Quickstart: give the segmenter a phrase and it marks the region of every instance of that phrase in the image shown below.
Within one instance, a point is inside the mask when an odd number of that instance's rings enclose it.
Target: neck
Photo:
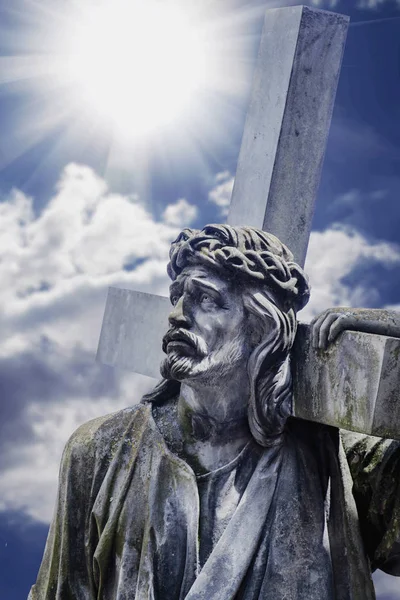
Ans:
[[[227,373],[222,377],[217,375],[211,379],[200,379],[182,383],[181,388],[181,402],[192,412],[205,416],[218,423],[223,423],[241,419],[246,417],[250,386],[247,371],[238,365],[232,372]]]
[[[190,463],[195,463],[202,470],[213,470],[231,461],[252,438],[248,424],[247,416],[249,392],[249,383],[247,373],[239,369],[218,381],[182,383],[178,406],[179,420],[183,434],[185,450]]]

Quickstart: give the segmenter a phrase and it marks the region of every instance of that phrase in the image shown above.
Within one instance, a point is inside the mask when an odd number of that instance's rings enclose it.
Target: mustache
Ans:
[[[164,353],[167,353],[167,347],[170,342],[177,341],[182,341],[186,343],[191,346],[195,350],[197,355],[201,357],[205,357],[208,353],[208,348],[206,343],[204,339],[190,331],[186,329],[180,328],[179,329],[171,328],[167,332],[164,336],[162,342],[162,348]]]

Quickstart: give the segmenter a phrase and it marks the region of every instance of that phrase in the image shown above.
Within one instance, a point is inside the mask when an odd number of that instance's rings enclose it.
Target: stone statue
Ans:
[[[400,443],[348,432],[291,417],[291,384],[290,353],[296,334],[296,314],[309,300],[309,287],[303,270],[294,262],[291,252],[274,236],[256,228],[209,225],[201,231],[185,229],[172,245],[168,272],[172,280],[170,326],[162,341],[166,357],[161,367],[162,381],[139,405],[82,425],[72,436],[65,449],[61,467],[58,500],[37,582],[31,590],[30,600],[372,600],[375,596],[370,571],[377,568],[400,576]],[[314,322],[315,344],[323,347],[345,328],[373,329],[372,323],[384,324],[386,333],[400,337],[400,317],[391,311],[359,312],[328,311]]]

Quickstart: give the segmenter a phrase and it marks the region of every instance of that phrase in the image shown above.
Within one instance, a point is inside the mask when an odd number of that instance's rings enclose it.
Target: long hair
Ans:
[[[260,340],[249,357],[247,369],[250,385],[250,394],[248,406],[248,416],[249,426],[253,436],[258,443],[263,446],[272,446],[281,442],[287,417],[291,415],[292,403],[292,394],[290,360],[290,352],[295,338],[297,327],[296,315],[293,309],[283,312],[272,300],[265,291],[250,291],[243,294],[244,307],[255,320],[257,328],[260,332]]]
[[[294,342],[297,327],[296,312],[307,303],[309,296],[308,280],[302,269],[294,262],[292,253],[275,236],[251,227],[233,227],[226,225],[208,225],[201,231],[187,229],[183,230],[171,247],[168,273],[173,281],[187,266],[201,264],[228,278],[241,288],[244,306],[248,319],[247,325],[252,328],[257,339],[247,365],[250,387],[248,410],[249,427],[255,440],[263,447],[281,443],[287,417],[291,414],[292,398],[291,389],[290,351]],[[143,397],[143,402],[162,403],[179,394],[180,382],[163,379],[152,392]]]

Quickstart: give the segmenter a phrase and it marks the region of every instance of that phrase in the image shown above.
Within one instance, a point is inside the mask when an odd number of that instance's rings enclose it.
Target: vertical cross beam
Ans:
[[[251,225],[273,233],[292,251],[298,264],[304,265],[315,204],[344,48],[348,24],[348,16],[295,5],[295,7],[267,11],[253,83],[253,89],[246,120],[231,202],[228,223],[234,225]]]
[[[300,263],[304,262],[317,189],[346,37],[348,18],[335,13],[297,6],[296,7],[268,10],[266,14],[259,55],[239,159],[228,223],[254,226],[272,232],[288,245]],[[132,291],[110,288],[108,296],[98,350],[97,359],[105,364],[124,367],[149,376],[159,377],[159,366],[162,358],[161,339],[168,326],[167,319],[170,308],[168,299]]]

